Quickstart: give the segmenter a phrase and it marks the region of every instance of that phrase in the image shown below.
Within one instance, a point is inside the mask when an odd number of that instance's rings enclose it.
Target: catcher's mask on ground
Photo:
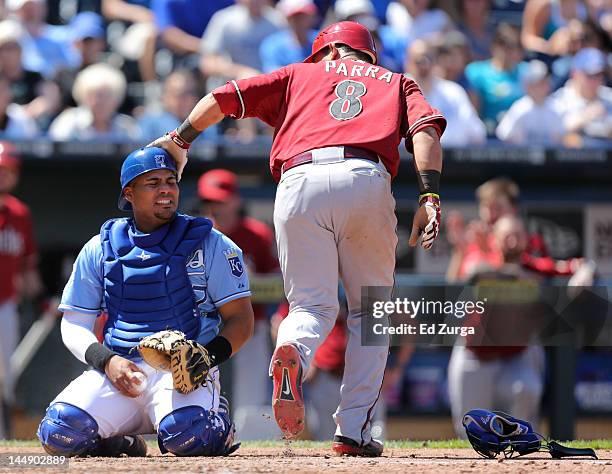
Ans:
[[[174,160],[166,150],[156,147],[145,147],[134,151],[127,156],[122,165],[120,178],[121,190],[118,201],[118,206],[121,211],[132,211],[132,204],[125,198],[124,193],[126,187],[137,177],[143,174],[154,170],[163,169],[170,170],[176,177],[177,171]]]

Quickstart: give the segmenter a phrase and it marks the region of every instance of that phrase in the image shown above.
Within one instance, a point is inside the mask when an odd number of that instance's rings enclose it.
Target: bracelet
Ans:
[[[432,193],[439,194],[439,184],[441,173],[436,170],[419,170],[418,173],[419,188],[420,194]]]
[[[117,354],[107,347],[100,343],[96,342],[90,345],[87,349],[85,353],[85,359],[87,363],[100,372],[105,373],[105,367],[110,358]]]
[[[225,337],[221,336],[217,336],[204,346],[208,352],[212,362],[211,367],[216,366],[227,360],[231,357],[233,350],[231,344]]]

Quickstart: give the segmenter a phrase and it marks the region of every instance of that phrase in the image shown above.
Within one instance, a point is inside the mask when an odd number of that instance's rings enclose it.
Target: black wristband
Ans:
[[[204,346],[208,352],[212,362],[211,367],[216,366],[227,360],[231,357],[233,350],[231,344],[225,337],[221,336],[217,336]]]
[[[439,194],[439,185],[441,173],[435,170],[422,170],[418,172],[419,190],[420,194],[424,194],[429,193]]]
[[[186,142],[190,144],[200,135],[201,131],[196,130],[192,125],[189,120],[190,119],[186,119],[176,130],[177,134]]]
[[[110,358],[117,354],[112,351],[112,350],[100,343],[96,342],[91,344],[87,349],[85,353],[85,359],[87,363],[100,372],[104,373],[106,364]]]

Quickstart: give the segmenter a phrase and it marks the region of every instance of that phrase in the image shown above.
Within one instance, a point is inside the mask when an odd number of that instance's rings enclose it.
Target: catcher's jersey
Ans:
[[[249,282],[243,259],[242,252],[230,239],[213,228],[200,247],[189,258],[186,266],[188,275],[196,297],[197,306],[202,318],[199,342],[205,344],[219,333],[220,318],[217,309],[230,301],[250,295]],[[73,310],[78,312],[100,314],[105,308],[103,282],[103,255],[99,234],[89,240],[81,250],[74,264],[72,273],[64,289],[59,311]]]
[[[227,83],[212,92],[224,114],[236,118],[257,117],[275,128],[269,166],[275,179],[279,180],[282,163],[295,155],[313,149],[332,146],[353,146],[370,150],[378,155],[392,176],[396,175],[399,164],[398,146],[404,137],[408,151],[412,150],[412,137],[419,131],[432,125],[441,136],[446,124],[444,117],[427,103],[416,83],[405,76],[359,60],[345,59],[343,60],[293,64],[270,73]]]

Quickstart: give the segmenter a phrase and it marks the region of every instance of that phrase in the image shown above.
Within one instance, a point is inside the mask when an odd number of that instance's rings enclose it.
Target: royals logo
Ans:
[[[164,155],[155,155],[154,159],[155,159],[156,164],[160,167],[163,168],[167,167],[166,161]]]
[[[244,274],[244,268],[237,251],[234,249],[228,249],[222,252],[227,260],[231,270],[232,275],[239,278]]]

